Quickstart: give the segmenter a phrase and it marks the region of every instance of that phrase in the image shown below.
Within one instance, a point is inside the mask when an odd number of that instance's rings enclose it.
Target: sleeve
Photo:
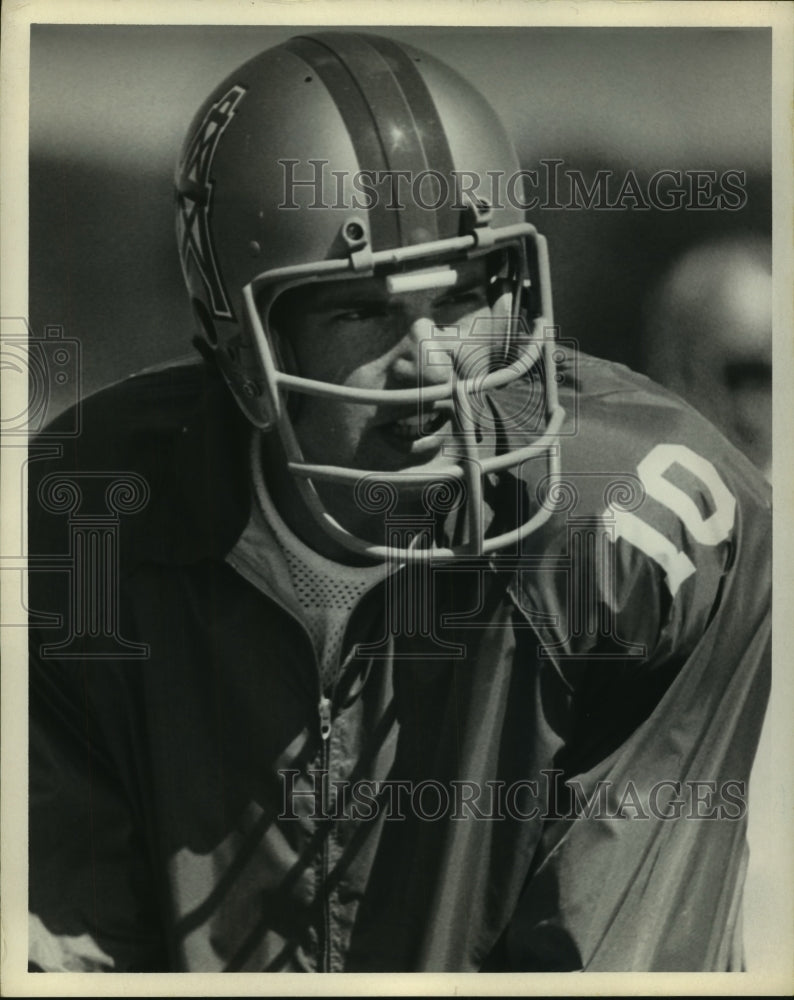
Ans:
[[[550,811],[506,940],[510,967],[528,971],[728,971],[742,968],[741,905],[747,858],[746,835],[747,785],[767,702],[770,682],[771,512],[760,476],[729,453],[719,467],[681,440],[652,446],[636,465],[637,490],[606,498],[588,482],[577,491],[584,508],[548,537],[544,556],[522,574],[522,608],[540,637],[541,669],[554,679],[545,685],[544,714],[561,738],[553,764],[562,773],[562,792]]]
[[[126,641],[136,635],[136,605],[121,590],[145,561],[198,560],[207,554],[228,550],[248,513],[248,496],[239,479],[247,438],[232,400],[206,367],[191,365],[129,379],[81,401],[78,411],[67,411],[29,444],[28,491],[30,745],[29,750],[29,949],[31,966],[45,970],[160,971],[178,962],[162,840],[163,818],[155,804],[155,786],[161,770],[146,737],[144,643]],[[216,492],[216,479],[235,484],[222,497],[202,497],[202,484]],[[174,802],[167,790],[157,800],[162,811]],[[196,481],[194,468],[215,470]]]
[[[91,669],[82,664],[42,663],[32,654],[30,659],[29,936],[29,962],[36,971],[157,971],[165,968],[163,941],[150,863],[134,812],[103,745],[100,728],[92,721],[90,706]]]
[[[158,971],[165,968],[162,901],[158,897],[151,823],[136,784],[134,762],[123,766],[119,738],[111,752],[111,738],[123,732],[126,707],[119,692],[124,660],[98,659],[90,643],[98,625],[86,617],[93,602],[74,581],[69,567],[86,551],[78,546],[71,529],[80,519],[91,528],[109,524],[106,487],[117,478],[155,479],[133,473],[116,474],[115,469],[139,470],[138,461],[123,462],[118,437],[108,437],[108,427],[128,424],[133,409],[126,389],[120,400],[115,389],[82,403],[80,417],[67,412],[29,445],[28,486],[29,619],[28,642],[29,722],[29,964],[37,971]],[[85,569],[94,597],[114,595],[102,578]],[[70,436],[72,426],[81,426],[81,434]]]

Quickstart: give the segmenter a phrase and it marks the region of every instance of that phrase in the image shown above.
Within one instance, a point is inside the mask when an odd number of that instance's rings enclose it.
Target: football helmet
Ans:
[[[564,415],[557,399],[553,352],[553,320],[546,243],[517,206],[518,159],[496,114],[477,91],[449,67],[421,50],[376,35],[327,32],[293,38],[254,57],[225,79],[204,102],[189,129],[176,169],[177,231],[181,261],[200,332],[247,418],[261,431],[277,430],[304,502],[321,527],[348,550],[375,558],[421,559],[487,554],[518,543],[550,515],[542,503],[507,530],[488,536],[483,513],[483,485],[527,460],[545,456],[551,481],[558,475],[556,437]],[[383,276],[391,288],[403,291],[448,285],[456,264],[478,256],[487,256],[493,325],[471,341],[446,384],[366,391],[305,378],[290,362],[288,335],[268,321],[278,297],[307,283]],[[301,393],[383,406],[449,410],[462,457],[440,472],[416,468],[391,473],[306,462],[290,414]],[[359,497],[373,484],[388,490],[428,488],[464,510],[465,538],[458,544],[410,545],[404,549],[374,544],[347,531],[326,509],[316,486],[324,481],[351,483]],[[516,447],[487,446],[485,395],[522,379],[541,417]],[[456,488],[461,500],[449,500]]]

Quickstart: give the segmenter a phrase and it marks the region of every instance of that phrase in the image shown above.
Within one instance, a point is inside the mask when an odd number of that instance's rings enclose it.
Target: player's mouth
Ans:
[[[396,420],[385,422],[379,426],[379,430],[392,446],[402,451],[417,453],[438,449],[446,438],[446,434],[438,433],[449,429],[449,414],[441,409],[425,414],[414,413]]]
[[[391,433],[402,439],[409,440],[415,440],[436,432],[446,420],[445,414],[439,411],[422,416],[414,415],[392,422],[388,427]]]

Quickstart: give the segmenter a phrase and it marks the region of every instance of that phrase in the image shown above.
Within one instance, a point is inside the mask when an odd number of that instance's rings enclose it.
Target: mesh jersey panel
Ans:
[[[294,594],[304,614],[304,620],[314,644],[320,666],[321,679],[324,690],[336,679],[344,633],[351,614],[360,597],[388,575],[389,566],[385,563],[372,566],[351,566],[328,559],[304,544],[287,526],[273,504],[264,481],[259,437],[255,436],[251,455],[253,480],[258,511],[271,529],[288,566]]]

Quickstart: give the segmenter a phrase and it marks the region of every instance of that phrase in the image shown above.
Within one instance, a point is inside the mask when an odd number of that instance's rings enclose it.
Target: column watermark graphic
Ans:
[[[59,568],[67,573],[69,599],[64,624],[69,635],[61,642],[41,644],[41,658],[91,659],[147,658],[149,653],[148,644],[126,641],[120,633],[120,577],[119,538],[122,516],[135,514],[145,507],[149,498],[148,483],[136,473],[93,473],[49,474],[39,484],[37,500],[44,511],[65,516],[68,526],[68,548]],[[51,571],[55,569],[55,558],[45,556],[43,566],[37,558],[30,569]]]
[[[42,658],[73,659],[140,659],[149,657],[148,644],[128,641],[120,632],[120,538],[125,517],[137,515],[149,502],[149,485],[141,475],[132,471],[71,469],[66,456],[82,434],[81,347],[78,339],[66,336],[61,326],[47,325],[42,336],[34,336],[25,318],[15,317],[1,319],[0,358],[4,383],[4,402],[0,440],[5,468],[6,512],[13,510],[19,530],[5,530],[0,562],[4,593],[2,627],[38,628],[40,636],[50,630],[59,635],[58,641],[40,643],[36,651]],[[67,595],[47,602],[48,607],[31,606],[26,593],[35,576],[37,581],[47,578],[47,592]],[[30,520],[48,520],[46,551],[28,551],[28,526]],[[58,469],[40,474],[39,469]]]

